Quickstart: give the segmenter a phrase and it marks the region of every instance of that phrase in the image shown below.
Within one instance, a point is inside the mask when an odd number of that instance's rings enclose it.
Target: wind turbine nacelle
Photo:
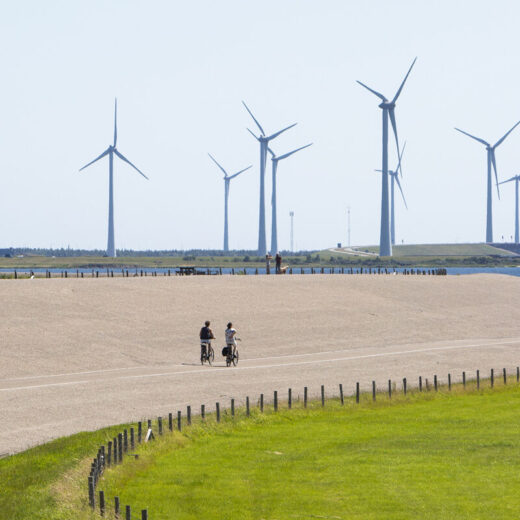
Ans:
[[[395,103],[386,101],[388,102],[383,102],[378,106],[382,109],[387,109],[389,110],[395,108]]]

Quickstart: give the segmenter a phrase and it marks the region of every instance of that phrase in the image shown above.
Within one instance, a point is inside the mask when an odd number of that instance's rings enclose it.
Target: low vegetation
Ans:
[[[395,393],[390,400],[381,393],[374,404],[370,395],[363,395],[359,405],[349,397],[343,407],[336,398],[327,400],[324,408],[315,401],[306,410],[299,399],[290,411],[285,405],[275,414],[271,407],[262,414],[255,406],[249,419],[241,408],[234,419],[226,412],[219,425],[211,415],[180,432],[166,433],[151,443],[138,447],[139,459],[128,457],[123,464],[107,470],[97,488],[105,491],[109,505],[106,517],[112,518],[113,496],[119,496],[122,504],[131,504],[134,514],[147,507],[150,519],[258,519],[295,518],[406,519],[419,518],[434,519],[517,518],[520,507],[520,456],[519,418],[520,390],[517,384],[483,389],[489,382],[483,383],[479,391],[472,382],[465,391],[458,384],[450,390],[441,386],[440,391]],[[0,461],[0,511],[9,519],[41,519],[97,518],[86,506],[86,478],[90,460],[99,445],[121,431],[121,427],[65,438]]]

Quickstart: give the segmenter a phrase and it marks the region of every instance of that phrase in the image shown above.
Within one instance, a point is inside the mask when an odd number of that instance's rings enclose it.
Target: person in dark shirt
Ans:
[[[206,321],[205,326],[201,328],[199,336],[201,341],[201,356],[206,355],[206,349],[211,346],[211,340],[216,338],[215,337],[210,327],[210,321]]]

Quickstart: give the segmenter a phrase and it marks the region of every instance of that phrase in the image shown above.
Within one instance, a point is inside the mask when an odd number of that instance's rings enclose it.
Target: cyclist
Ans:
[[[209,354],[209,347],[211,347],[211,340],[216,338],[210,328],[210,321],[206,321],[205,326],[201,328],[199,336],[201,341],[201,358],[206,357],[207,353]]]
[[[228,357],[232,359],[235,353],[237,344],[236,343],[236,338],[235,338],[237,331],[233,327],[231,322],[229,322],[226,329],[225,334]]]

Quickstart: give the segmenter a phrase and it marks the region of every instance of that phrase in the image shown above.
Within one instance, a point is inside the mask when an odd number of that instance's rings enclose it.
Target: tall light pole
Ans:
[[[348,239],[347,244],[350,249],[351,243],[351,236],[350,217],[350,207],[347,208],[348,222],[347,235]]]
[[[291,252],[294,252],[294,211],[290,211],[289,215],[291,219],[291,223],[290,240],[290,244]]]

